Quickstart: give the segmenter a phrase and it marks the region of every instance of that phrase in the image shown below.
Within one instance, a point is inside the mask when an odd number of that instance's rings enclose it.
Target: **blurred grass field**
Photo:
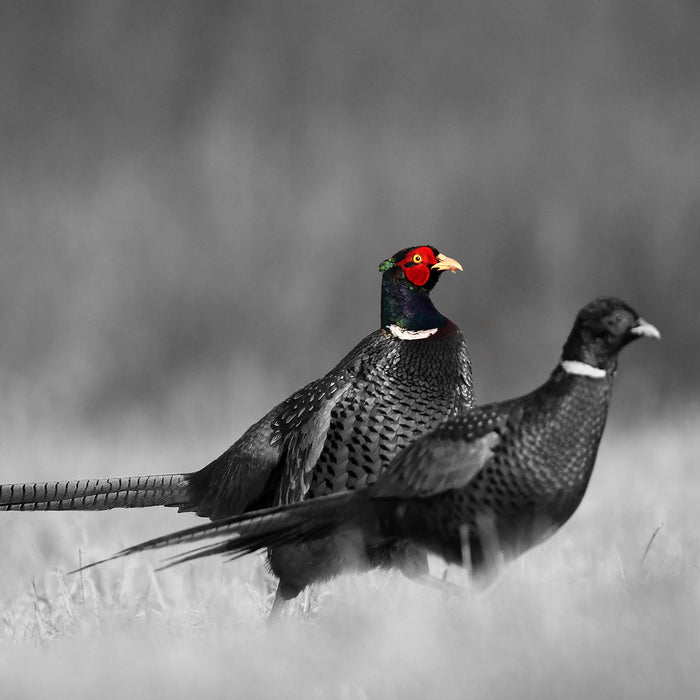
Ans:
[[[254,556],[232,564],[214,559],[153,574],[161,556],[138,556],[67,577],[65,571],[141,539],[193,523],[197,518],[160,509],[98,513],[2,513],[0,589],[0,669],[5,697],[93,697],[97,691],[109,697],[180,697],[419,698],[430,697],[539,698],[694,698],[699,691],[700,538],[697,529],[697,496],[700,486],[695,456],[700,448],[696,411],[682,417],[668,415],[636,425],[609,425],[590,487],[580,511],[551,540],[511,565],[492,587],[483,592],[467,586],[463,597],[449,597],[407,581],[397,574],[376,573],[342,577],[320,587],[313,597],[309,616],[293,615],[280,627],[268,628],[264,621],[270,601],[262,557]],[[138,473],[150,459],[158,464],[163,458],[162,446],[148,446],[147,440],[106,443],[104,436],[61,437],[35,453],[36,464],[48,464],[55,455],[72,455],[70,474],[92,475],[99,456],[119,456],[120,473]],[[175,439],[168,446],[174,461],[188,450]],[[463,571],[451,568],[450,580],[464,582]],[[37,477],[44,478],[47,470],[37,467]]]

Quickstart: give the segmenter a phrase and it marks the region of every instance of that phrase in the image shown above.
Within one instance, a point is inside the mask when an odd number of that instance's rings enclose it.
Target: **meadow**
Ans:
[[[693,698],[699,691],[700,538],[697,531],[697,496],[700,484],[694,456],[700,448],[696,412],[691,410],[634,424],[620,422],[608,426],[590,488],[580,509],[556,536],[507,568],[495,584],[483,591],[471,587],[460,569],[448,570],[450,580],[464,584],[464,594],[454,597],[411,583],[398,574],[376,573],[341,577],[316,589],[306,616],[297,608],[276,627],[265,624],[270,588],[261,555],[230,563],[214,559],[154,573],[163,556],[138,556],[69,576],[66,571],[141,539],[192,523],[195,517],[159,509],[97,513],[2,513],[0,592],[0,673],[5,697],[130,697],[179,697],[420,698],[430,697],[539,698]],[[122,473],[143,471],[147,462],[163,462],[163,445],[153,446],[144,433],[140,438],[99,435],[49,439],[40,444],[32,458],[55,473],[92,475],[106,454],[118,458]],[[193,449],[186,433],[167,442],[173,459]],[[20,459],[23,446],[18,442],[8,453]],[[37,466],[37,478],[48,475]]]

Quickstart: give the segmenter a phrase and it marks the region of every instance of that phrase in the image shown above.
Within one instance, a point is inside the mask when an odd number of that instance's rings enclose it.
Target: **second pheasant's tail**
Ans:
[[[101,478],[68,481],[10,484],[0,486],[0,510],[22,510],[26,511],[47,510],[104,510],[116,508],[136,508],[161,505],[178,507],[184,510],[192,509],[189,485],[190,481],[190,474],[169,474],[165,475]]]
[[[214,554],[224,554],[234,558],[265,548],[310,541],[327,535],[346,524],[352,522],[365,529],[373,518],[372,507],[367,497],[359,491],[341,493],[222,519],[176,532],[132,546],[107,559],[89,565],[84,568],[143,551],[209,540],[213,542],[172,558],[163,568]]]

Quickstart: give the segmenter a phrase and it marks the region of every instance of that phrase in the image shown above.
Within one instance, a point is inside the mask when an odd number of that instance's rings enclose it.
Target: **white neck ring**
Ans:
[[[407,330],[393,324],[389,324],[387,328],[392,335],[397,338],[403,340],[419,340],[427,338],[434,334],[438,331],[438,328],[415,330]]]
[[[561,366],[565,372],[576,375],[599,379],[606,377],[606,371],[583,362],[568,360],[561,360]]]

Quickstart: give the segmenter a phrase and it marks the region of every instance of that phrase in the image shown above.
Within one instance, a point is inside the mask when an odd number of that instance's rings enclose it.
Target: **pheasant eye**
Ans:
[[[414,254],[412,260],[414,263],[418,264],[422,262],[423,260],[422,256],[419,254]]]

